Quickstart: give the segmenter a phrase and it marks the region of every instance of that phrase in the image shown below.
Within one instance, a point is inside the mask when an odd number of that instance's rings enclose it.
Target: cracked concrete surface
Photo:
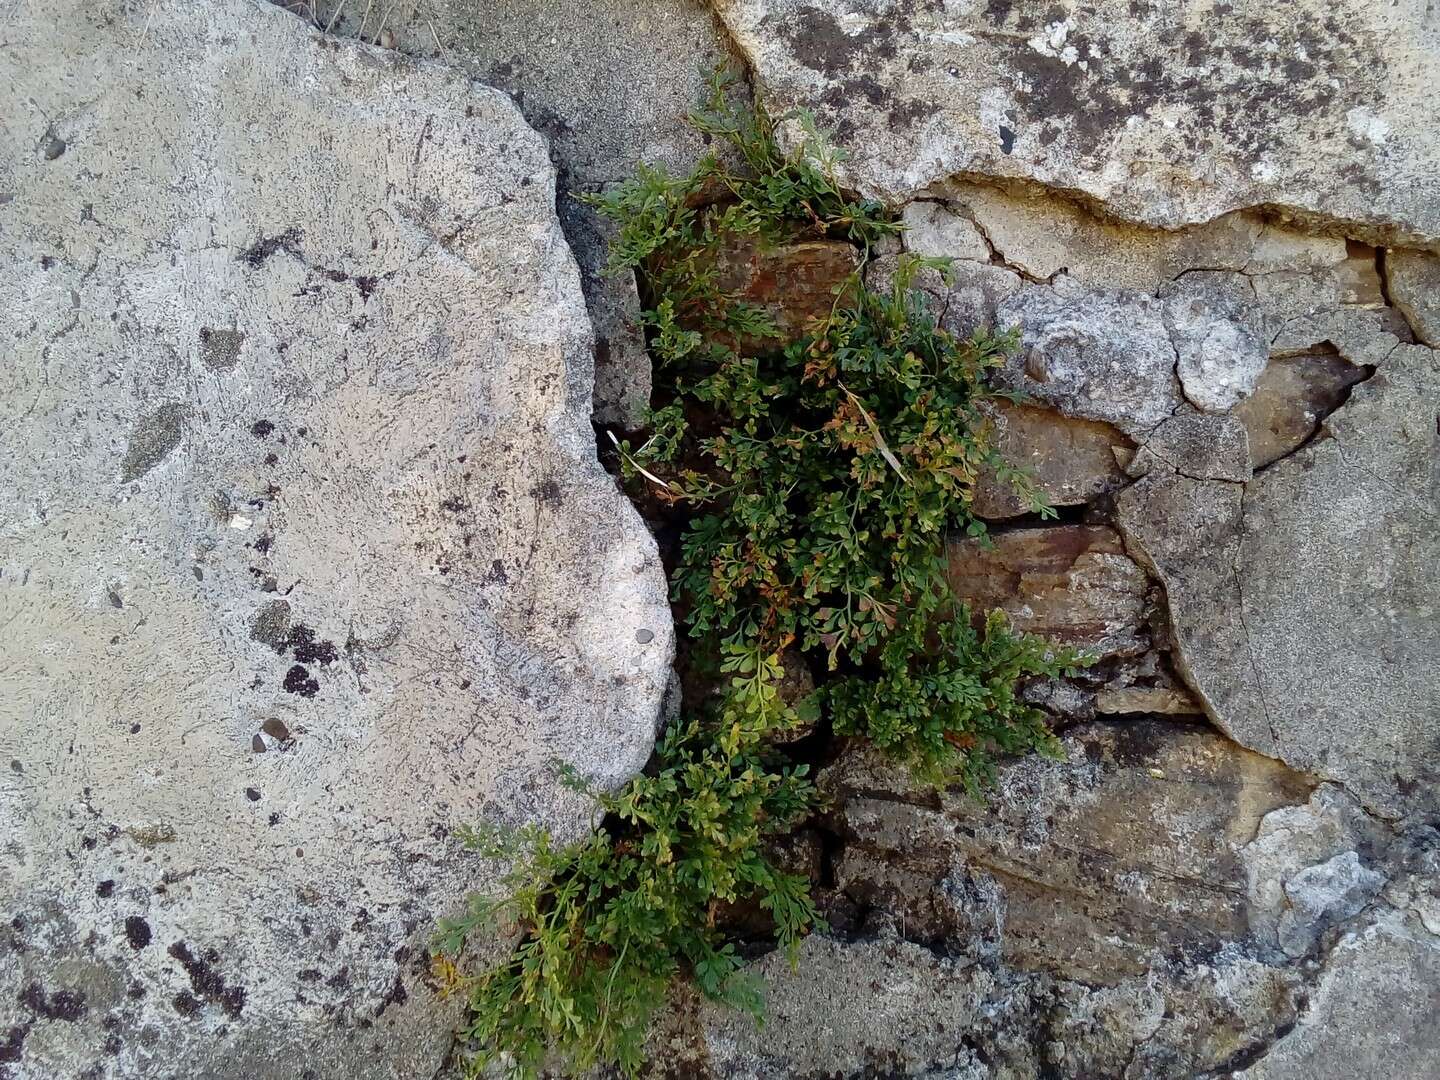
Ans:
[[[1238,739],[1312,773],[1343,781],[1376,811],[1398,816],[1432,811],[1440,744],[1433,690],[1440,684],[1440,645],[1433,613],[1440,605],[1434,546],[1436,431],[1435,353],[1421,346],[1403,346],[1325,422],[1325,438],[1307,444],[1236,491],[1234,485],[1147,479],[1120,494],[1118,522],[1129,543],[1146,556],[1165,584],[1182,667],[1221,728]],[[1231,577],[1233,589],[1215,589],[1215,578]]]

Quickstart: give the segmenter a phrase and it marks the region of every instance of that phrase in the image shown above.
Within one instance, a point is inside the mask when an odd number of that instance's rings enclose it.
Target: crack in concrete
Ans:
[[[1265,690],[1263,677],[1256,658],[1251,634],[1245,610],[1245,600],[1240,569],[1245,520],[1245,506],[1248,484],[1240,484],[1241,495],[1236,544],[1231,565],[1231,571],[1238,599],[1237,612],[1244,638],[1257,693],[1270,733],[1275,757],[1283,761],[1280,751],[1281,743]]]
[[[1194,481],[1207,483],[1212,482],[1244,485],[1249,481],[1233,480],[1227,477],[1200,475],[1187,472],[1176,462],[1162,454],[1146,441],[1142,441],[1137,451],[1137,461],[1140,450],[1147,453],[1162,465],[1167,467],[1175,474]],[[1166,422],[1163,421],[1145,436],[1146,440],[1153,438],[1160,428]]]
[[[1367,475],[1393,494],[1397,500],[1410,506],[1410,508],[1429,520],[1440,522],[1440,517],[1421,502],[1415,501],[1413,495],[1398,487],[1385,479],[1371,469],[1352,461],[1346,457],[1344,442],[1331,430],[1329,441],[1335,445],[1337,454],[1342,464],[1349,468]]]
[[[1063,269],[1045,279],[1040,278],[1007,258],[995,243],[988,230],[970,208],[962,204],[941,199],[914,200],[938,203],[975,227],[991,256],[991,265],[997,265],[1009,270],[1028,283],[1037,285],[1052,286],[1056,277],[1065,272]]]

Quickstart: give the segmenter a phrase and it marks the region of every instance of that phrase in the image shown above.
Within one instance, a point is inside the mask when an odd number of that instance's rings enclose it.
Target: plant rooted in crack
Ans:
[[[767,737],[799,719],[774,691],[779,675],[769,659],[750,653],[726,658],[734,677],[722,709],[706,721],[678,722],[658,742],[651,768],[615,793],[593,792],[607,822],[584,841],[557,849],[544,832],[532,829],[517,834],[471,831],[464,836],[472,848],[513,863],[500,900],[472,898],[467,914],[442,925],[441,953],[455,955],[476,927],[507,920],[524,935],[508,959],[473,979],[451,979],[467,993],[470,1012],[464,1038],[478,1049],[477,1065],[504,1055],[516,1073],[531,1075],[551,1053],[577,1073],[602,1060],[632,1075],[641,1067],[647,1023],[676,977],[685,974],[708,996],[760,1015],[759,987],[739,974],[741,958],[714,921],[717,905],[753,898],[773,916],[778,940],[794,954],[804,933],[818,922],[806,878],[779,870],[765,855],[764,838],[784,831],[810,809],[814,794],[804,765],[789,766],[768,746]],[[568,773],[568,780],[584,789],[583,781]]]
[[[777,940],[794,952],[802,935],[819,923],[805,878],[783,872],[767,857],[765,841],[814,809],[806,765],[790,765],[774,737],[809,717],[826,716],[837,734],[864,736],[933,783],[961,782],[978,793],[997,753],[1055,750],[1044,715],[1016,696],[1018,679],[1067,671],[1081,658],[1033,637],[1013,634],[999,612],[976,625],[947,587],[946,535],[985,532],[968,508],[980,469],[997,471],[1044,513],[1027,475],[1008,467],[995,449],[984,402],[1002,395],[985,382],[1014,341],[982,334],[963,342],[937,327],[911,283],[920,268],[947,269],[937,260],[903,259],[889,296],[870,292],[858,272],[837,289],[829,313],[789,342],[765,312],[722,289],[720,267],[728,244],[846,239],[863,251],[898,227],[879,204],[850,198],[833,178],[838,155],[799,114],[800,148],[785,154],[764,111],[731,108],[719,76],[695,126],[727,143],[744,167],[733,169],[713,155],[683,180],[652,168],[593,203],[620,227],[610,255],[615,271],[637,271],[645,291],[644,319],[666,396],[643,446],[616,439],[624,476],[691,510],[672,595],[694,638],[711,646],[728,681],[664,734],[645,773],[613,793],[595,793],[606,822],[582,843],[558,849],[539,831],[506,838],[471,833],[472,843],[514,864],[501,901],[475,900],[465,916],[445,925],[441,952],[453,956],[476,927],[500,918],[521,935],[509,959],[473,978],[440,961],[450,987],[469,996],[468,1042],[476,1069],[500,1060],[519,1075],[533,1075],[550,1057],[573,1072],[607,1061],[631,1076],[641,1067],[647,1021],[676,977],[690,978],[705,995],[760,1013],[760,999],[715,918],[718,906],[750,899],[772,914]],[[782,661],[787,649],[815,659],[829,677],[800,703],[781,697]]]

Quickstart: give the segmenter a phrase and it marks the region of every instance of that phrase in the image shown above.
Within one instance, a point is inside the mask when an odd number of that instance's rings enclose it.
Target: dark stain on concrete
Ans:
[[[532,488],[530,494],[542,504],[555,506],[563,504],[564,498],[560,485],[554,479],[548,479]]]
[[[273,237],[265,237],[262,233],[252,245],[241,252],[237,259],[255,269],[261,268],[268,259],[278,252],[283,252],[297,258],[302,258],[300,244],[303,238],[303,232],[299,227],[294,226]]]
[[[308,698],[314,697],[318,693],[319,687],[318,680],[314,679],[307,668],[299,664],[295,664],[287,671],[282,684],[284,690],[289,693]]]
[[[291,628],[287,637],[287,644],[293,651],[294,657],[299,663],[328,665],[338,659],[338,652],[333,642],[327,639],[318,639],[314,630],[303,624],[297,624]]]
[[[195,955],[184,940],[175,942],[168,950],[169,955],[180,963],[188,975],[195,998],[221,1006],[227,1014],[236,1019],[240,1018],[246,999],[246,992],[242,987],[230,985],[227,981],[213,966],[219,959],[219,954],[211,950],[202,958]],[[183,1012],[188,1011],[182,1008],[177,997],[176,1008]]]
[[[35,1014],[43,1019],[74,1023],[84,1018],[88,1011],[84,994],[77,991],[59,990],[48,994],[39,982],[31,982],[21,993],[18,1000]]]
[[[141,916],[128,916],[125,921],[125,936],[132,949],[139,950],[148,946],[152,939],[152,932],[148,922]]]
[[[915,98],[895,103],[888,111],[886,117],[887,125],[893,132],[915,127],[934,116],[940,111],[940,107],[936,102]]]
[[[19,1062],[23,1054],[25,1040],[28,1036],[31,1029],[31,1024],[11,1025],[0,1039],[0,1065]],[[8,1068],[1,1075],[10,1076]]]
[[[250,638],[274,648],[277,653],[283,653],[286,647],[289,630],[291,608],[286,600],[275,600],[266,604],[257,611],[251,622]]]
[[[185,424],[190,412],[189,406],[180,403],[169,403],[162,406],[138,420],[132,429],[125,456],[121,464],[121,482],[130,482],[140,478],[165,460],[181,444]]]
[[[1361,77],[1380,65],[1380,44],[1354,19],[1333,11],[1318,20],[1285,12],[1237,13],[1231,5],[1219,4],[1203,31],[1175,23],[1166,6],[1138,1],[1130,5],[1135,35],[1147,47],[1134,49],[1092,8],[989,0],[973,21],[987,40],[992,80],[1007,85],[1020,109],[999,135],[1002,153],[1012,154],[1025,123],[1042,125],[1038,144],[1092,169],[1108,157],[1130,118],[1170,109],[1185,118],[1170,137],[1178,154],[1197,146],[1248,167],[1294,139],[1295,119],[1321,112],[1339,113],[1355,106],[1380,107],[1376,80]],[[840,142],[858,137],[857,118],[881,112],[892,131],[900,131],[939,110],[917,92],[928,80],[887,80],[887,59],[926,51],[913,30],[919,13],[931,8],[922,0],[897,3],[884,20],[849,35],[831,14],[812,4],[762,24],[761,30],[783,40],[797,63],[827,76],[830,85],[819,97]],[[1070,60],[1041,53],[1027,43],[1030,36],[1063,19],[1070,25],[1064,45],[1077,55]],[[913,60],[906,62],[912,73],[924,67]]]
[[[1165,25],[1148,7],[1140,17],[1156,20],[1150,29],[1155,48],[1143,56],[1118,53],[1104,26],[1082,23],[1072,28],[1065,42],[1083,59],[1101,57],[1087,70],[1053,56],[1045,56],[1019,41],[1007,47],[997,66],[1011,73],[1014,95],[1032,121],[1062,120],[1074,150],[1095,160],[1107,154],[1111,140],[1122,132],[1129,117],[1176,106],[1187,118],[1174,135],[1180,142],[1202,141],[1248,164],[1283,146],[1294,127],[1294,120],[1337,103],[1336,79],[1347,91],[1347,106],[1379,104],[1359,74],[1364,68],[1379,65],[1379,48],[1332,15],[1316,26],[1311,20],[1248,18],[1220,14],[1204,33]],[[1261,50],[1253,43],[1274,40],[1280,45],[1275,51]]]
[[[403,1006],[408,999],[408,993],[404,986],[402,977],[397,975],[393,987],[375,1010],[375,1017],[381,1016],[390,1005]]]
[[[846,33],[831,14],[817,7],[807,5],[785,20],[785,26],[776,29],[800,62],[815,71],[828,74],[835,74],[850,70],[862,59],[869,61],[893,59],[897,55],[896,39],[899,28],[892,22],[879,22],[853,35]]]
[[[209,369],[215,371],[223,371],[233,369],[237,365],[246,334],[237,330],[215,330],[205,326],[199,332],[201,361]]]

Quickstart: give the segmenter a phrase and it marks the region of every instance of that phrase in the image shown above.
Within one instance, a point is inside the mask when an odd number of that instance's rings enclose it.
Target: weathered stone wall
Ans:
[[[1095,651],[1100,661],[1076,680],[1026,691],[1064,727],[1065,760],[1008,764],[988,805],[922,791],[869,755],[846,749],[822,774],[834,808],[814,839],[832,935],[810,939],[796,973],[774,954],[754,964],[772,996],[772,1022],[760,1031],[715,1008],[687,1006],[657,1043],[713,1077],[912,1075],[959,1077],[1430,1077],[1440,1065],[1428,1018],[1440,996],[1440,845],[1436,776],[1440,763],[1440,368],[1435,351],[1440,147],[1428,104],[1440,90],[1440,25],[1427,5],[1057,4],[715,0],[771,109],[809,108],[849,149],[844,173],[859,190],[903,202],[908,251],[956,259],[953,280],[922,279],[943,325],[957,333],[1013,328],[1022,346],[1001,378],[1033,402],[996,416],[1007,456],[1030,467],[1062,518],[1038,522],[986,484],[976,500],[995,542],[952,545],[952,583],[978,606],[1002,605],[1019,625]],[[872,287],[887,288],[896,253],[870,265]]]
[[[555,214],[555,175],[544,144],[505,95],[443,68],[319,35],[275,7],[246,0],[147,2],[12,7],[4,16],[0,206],[0,807],[0,1075],[16,1080],[103,1076],[267,1078],[430,1077],[446,1056],[458,1010],[426,988],[427,949],[436,924],[495,871],[462,854],[451,831],[479,820],[542,822],[573,835],[589,821],[586,801],[556,781],[557,760],[608,784],[629,777],[649,755],[674,642],[662,570],[644,524],[596,462],[590,416],[592,337],[577,270]]]
[[[641,163],[684,173],[711,147],[684,122],[716,64],[740,70],[738,53],[704,0],[547,0],[392,0],[375,4],[330,0],[274,0],[336,34],[384,41],[413,56],[431,58],[510,94],[529,123],[546,137],[557,171],[558,213],[582,272],[582,285],[595,331],[595,420],[629,429],[641,426],[650,393],[650,365],[635,317],[640,309],[633,275],[602,276],[611,226],[574,197],[629,178]]]
[[[713,0],[717,10],[757,71],[760,87],[776,105],[809,107],[854,153],[845,173],[859,189],[899,201],[957,174],[1036,183],[1101,204],[1110,215],[1165,229],[1208,221],[1227,211],[1263,205],[1346,226],[1360,238],[1414,246],[1440,241],[1440,192],[1431,96],[1440,77],[1440,25],[1428,0],[1400,0],[1385,5],[1133,0],[1043,4],[1011,0],[868,0]]]
[[[714,61],[737,58],[771,110],[809,108],[848,150],[847,180],[898,205],[908,232],[866,271],[884,289],[901,249],[956,259],[954,279],[922,278],[947,329],[1014,329],[1022,346],[1001,379],[1031,399],[994,416],[1006,455],[1031,468],[1061,517],[1038,521],[988,477],[976,492],[995,544],[952,543],[952,581],[965,598],[1099,657],[1080,677],[1023,690],[1062,731],[1063,758],[1005,763],[988,803],[927,791],[857,747],[832,746],[821,775],[831,809],[786,849],[814,878],[832,930],[808,939],[796,971],[777,953],[756,956],[772,1013],[765,1027],[682,994],[654,1037],[656,1074],[690,1077],[1433,1077],[1440,1069],[1431,1018],[1440,995],[1440,363],[1439,20],[1421,0],[1388,4],[750,0],[569,3],[287,3],[333,35],[257,1],[67,4],[16,8],[0,26],[0,259],[0,444],[0,908],[0,1076],[418,1077],[441,1069],[455,1012],[426,989],[422,955],[433,920],[494,871],[459,854],[447,830],[480,817],[581,828],[585,806],[553,782],[553,758],[615,781],[645,760],[673,642],[654,542],[595,462],[588,417],[633,427],[650,387],[633,279],[600,277],[605,230],[567,195],[623,179],[642,161],[684,169],[708,148],[681,121]],[[796,327],[853,264],[854,252],[829,243],[732,257],[733,284]]]

